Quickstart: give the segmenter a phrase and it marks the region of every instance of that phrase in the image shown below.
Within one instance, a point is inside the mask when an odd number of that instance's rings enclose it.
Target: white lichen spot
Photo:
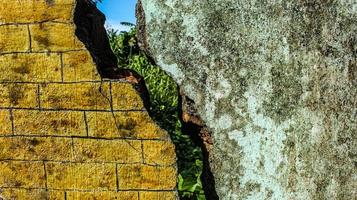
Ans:
[[[208,82],[207,87],[208,93],[216,100],[218,100],[229,97],[232,91],[232,87],[230,83],[221,73],[217,74],[213,74],[209,76],[208,75],[207,82]]]
[[[212,101],[211,98],[207,97],[205,99],[205,103],[204,110],[205,108],[204,112],[206,114],[203,116],[207,122],[210,122],[206,124],[209,124],[207,125],[214,124],[214,121],[216,109],[216,102]]]
[[[200,42],[200,38],[201,38],[198,28],[200,21],[198,17],[197,18],[197,13],[194,15],[189,15],[183,16],[183,24],[182,24],[185,28],[185,34],[187,37],[191,37],[193,39],[192,44],[192,48],[195,49],[199,50],[200,53],[204,56],[210,55],[209,54],[209,52],[207,48],[203,46]]]
[[[202,100],[202,96],[200,92],[198,92],[196,88],[191,84],[187,83],[185,83],[183,88],[186,95],[192,99],[194,100],[195,104],[196,104],[200,105]]]
[[[225,115],[227,114],[223,115],[217,120],[216,128],[220,130],[223,130],[231,128],[233,123],[232,121],[232,117],[229,115]]]
[[[163,59],[162,55],[159,55],[157,59],[157,64],[165,71],[171,75],[178,84],[181,84],[184,78],[184,74],[181,69],[180,69],[176,63],[169,64],[165,63],[164,59]]]
[[[162,16],[162,12],[157,5],[157,4],[152,1],[148,0],[142,0],[142,5],[145,15],[145,20],[146,24],[149,24],[153,18],[156,18],[158,16]]]
[[[279,181],[279,177],[283,176],[286,172],[286,167],[287,159],[283,152],[286,135],[284,131],[290,124],[288,121],[278,125],[274,120],[260,112],[262,109],[263,101],[256,92],[259,84],[258,84],[248,89],[248,90],[244,95],[247,100],[247,104],[249,117],[252,122],[246,125],[242,130],[230,132],[229,137],[236,141],[242,150],[243,154],[241,164],[244,170],[244,173],[240,180],[240,182],[242,189],[249,183],[255,183],[260,184],[262,189],[254,194],[250,194],[250,198],[260,197],[266,195],[265,189],[273,192],[271,199],[286,199],[285,187]],[[265,85],[267,84],[259,83]],[[241,134],[243,132],[246,134]]]
[[[339,184],[336,180],[335,182],[335,179],[331,179],[331,181],[327,187],[326,190],[326,197],[329,199],[337,199],[337,195],[339,186]]]

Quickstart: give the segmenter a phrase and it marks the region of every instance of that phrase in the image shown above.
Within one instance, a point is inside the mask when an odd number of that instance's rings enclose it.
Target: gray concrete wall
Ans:
[[[183,89],[186,95],[195,101],[198,112],[212,133],[214,142],[212,167],[216,182],[216,189],[221,199],[356,199],[357,178],[356,169],[357,140],[357,88],[357,2],[350,0],[272,0],[268,1],[240,0],[141,0],[142,11],[139,17],[140,37],[143,46],[161,67],[171,75]]]

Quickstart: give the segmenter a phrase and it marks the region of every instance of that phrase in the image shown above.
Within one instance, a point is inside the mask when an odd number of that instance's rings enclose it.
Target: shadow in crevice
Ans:
[[[118,66],[118,60],[114,51],[113,53],[108,37],[107,32],[104,26],[105,20],[104,14],[99,11],[94,3],[90,0],[77,0],[77,3],[74,14],[74,22],[76,26],[76,35],[80,41],[84,43],[87,49],[90,53],[97,67],[98,72],[103,79],[107,79],[124,80],[132,83],[143,99],[146,109],[157,124],[162,128],[166,130],[170,133],[172,140],[175,144],[177,151],[179,171],[183,171],[195,164],[196,159],[203,161],[203,169],[201,177],[205,195],[207,200],[214,200],[218,199],[215,189],[214,179],[210,169],[209,160],[209,145],[210,141],[208,132],[204,125],[185,119],[183,114],[184,109],[181,105],[182,99],[174,106],[171,105],[170,109],[160,110],[160,105],[155,99],[150,103],[149,93],[143,77],[133,70],[129,69],[124,69]],[[191,154],[192,149],[201,149],[189,159],[187,154]],[[155,65],[151,56],[146,56],[147,60],[150,65]],[[142,28],[138,27],[138,37],[143,34]],[[175,88],[176,94],[175,98],[180,98],[179,91]],[[183,98],[186,103],[188,100],[184,95]],[[177,134],[177,131],[183,132],[182,135]],[[160,69],[162,73],[157,72],[157,75],[165,73]],[[204,133],[208,137],[201,138]],[[174,83],[173,87],[177,87],[176,83]],[[158,109],[151,109],[156,106]],[[187,135],[190,137],[187,140]],[[148,84],[150,88],[150,83],[146,83]]]
[[[118,68],[118,62],[116,57],[111,49],[105,27],[105,16],[102,12],[98,10],[95,4],[90,0],[77,0],[74,15],[74,22],[76,26],[76,31],[75,33],[79,40],[85,45],[87,49],[90,53],[96,65],[98,73],[100,74],[101,78],[106,79],[124,80],[133,84],[135,88],[143,99],[144,105],[148,112],[150,112],[150,101],[148,91],[145,84],[144,80],[139,74],[132,70],[128,69],[124,69]]]
[[[189,98],[184,94],[181,89],[179,99],[179,114],[182,125],[182,132],[190,135],[191,139],[201,148],[202,154],[203,167],[201,177],[202,184],[206,199],[207,200],[218,200],[219,198],[216,191],[214,177],[211,169],[210,160],[211,152],[212,154],[213,143],[210,132],[203,122],[198,114],[197,110],[195,109],[195,105],[194,101]]]

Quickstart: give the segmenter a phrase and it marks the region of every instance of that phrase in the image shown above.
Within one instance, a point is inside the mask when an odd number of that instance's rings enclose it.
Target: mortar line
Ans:
[[[52,81],[48,82],[44,81],[0,81],[0,84],[75,84],[92,83],[99,83],[103,82],[108,83],[113,82],[118,83],[122,83],[131,84],[129,81],[121,79],[117,79],[112,81],[110,80],[104,79],[103,81],[97,80],[93,80],[75,81],[67,81],[63,82],[59,81]]]
[[[64,108],[60,109],[44,108],[42,107],[41,109],[35,108],[31,108],[13,107],[0,107],[0,110],[5,110],[9,109],[16,110],[24,110],[37,111],[42,110],[40,111],[45,111],[62,112],[84,112],[82,111],[91,112],[125,112],[143,112],[144,114],[145,110],[132,109],[126,110],[113,110],[113,111],[109,109],[98,110],[92,109],[70,109]]]
[[[47,173],[45,161],[43,161],[44,170],[45,182],[45,186],[47,192],[48,190],[48,186]]]
[[[77,52],[86,51],[86,49],[73,49],[69,50],[53,51],[48,52],[50,51],[31,51],[30,54],[44,54],[42,53],[51,54],[65,53],[70,52]],[[1,51],[0,56],[4,55],[15,54],[29,54],[29,52],[27,51],[13,51],[11,52],[2,52]]]
[[[175,167],[175,164],[167,165],[161,165],[145,164],[138,162],[129,162],[131,163],[126,162],[108,161],[100,161],[102,160],[94,161],[78,161],[75,159],[70,159],[68,160],[46,160],[46,163],[66,164],[72,163],[75,164],[107,164],[128,165],[136,165],[152,167],[165,168],[170,168]],[[43,160],[30,160],[12,159],[0,159],[0,162],[23,162],[25,163],[32,162],[36,163],[37,162],[43,163],[45,161]]]
[[[144,149],[143,141],[141,139],[141,152],[142,150],[141,154],[142,158],[142,163],[145,164],[145,160]]]
[[[84,120],[86,131],[87,136],[89,139],[89,131],[88,120],[86,112],[84,110],[83,114],[84,112]]]
[[[15,26],[22,25],[34,25],[46,23],[63,24],[74,25],[74,22],[69,21],[67,22],[63,21],[49,20],[45,20],[41,21],[27,22],[19,22],[1,23],[0,26],[4,26],[11,25]]]
[[[37,91],[38,105],[38,106],[41,111],[42,106],[41,105],[41,92],[40,88],[41,88],[39,84],[36,86],[38,86]]]
[[[120,192],[176,192],[176,190],[174,189],[161,189],[157,190],[153,189],[152,190],[148,189],[124,189],[122,190],[117,191]],[[7,187],[5,186],[0,188],[7,189],[15,189],[32,190],[45,190],[44,188],[28,187]],[[71,192],[93,192],[93,190],[89,189],[66,189],[66,191]],[[116,192],[116,190],[94,190],[97,192]],[[63,189],[52,188],[47,191],[63,191]]]
[[[35,138],[70,138],[79,139],[98,140],[104,140],[108,141],[113,140],[117,140],[136,141],[164,141],[162,142],[168,141],[167,139],[153,138],[148,139],[146,138],[141,139],[139,138],[134,138],[116,137],[109,138],[99,137],[94,137],[80,136],[70,135],[66,136],[60,135],[48,135],[30,134],[16,134],[12,135],[0,135],[0,138],[9,138],[16,137]]]
[[[67,191],[64,191],[64,200],[67,200]]]
[[[110,108],[111,110],[110,111],[114,120],[118,135],[120,135],[120,131],[118,121],[117,123],[116,117],[114,112],[114,108],[112,100],[111,102],[111,97],[108,98],[105,94],[102,93],[103,91],[102,92],[103,78],[102,81],[101,80],[99,91],[103,97],[104,98],[109,102]],[[140,153],[138,149],[135,148],[132,144],[125,140],[124,140],[131,148]],[[109,95],[112,96],[111,91],[111,82],[110,80],[109,87]]]
[[[32,37],[30,29],[30,27],[31,26],[27,25],[29,40],[29,52],[32,52]]]
[[[63,53],[60,53],[60,66],[61,64],[60,68],[61,74],[61,80],[63,84],[64,81],[64,64],[63,57]]]
[[[115,166],[116,164],[116,170],[115,168],[116,172],[116,191],[119,192],[119,180],[118,169],[118,165],[116,162]]]
[[[12,130],[12,134],[14,137],[15,133],[14,118],[13,114],[13,110],[11,108],[9,111],[11,124]]]
[[[72,160],[76,160],[75,150],[74,139],[75,138],[71,137],[71,141],[72,151]],[[72,163],[72,161],[70,161],[68,162]]]

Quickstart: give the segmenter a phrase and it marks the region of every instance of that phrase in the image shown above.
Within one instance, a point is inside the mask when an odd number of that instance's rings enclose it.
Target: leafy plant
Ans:
[[[205,199],[200,178],[202,171],[202,153],[199,147],[194,144],[188,135],[181,132],[181,124],[178,115],[178,92],[176,83],[162,70],[148,59],[144,53],[140,51],[137,42],[135,25],[128,23],[121,23],[124,25],[130,26],[132,30],[119,32],[109,29],[108,32],[109,40],[113,51],[117,57],[119,67],[135,70],[138,73],[145,79],[150,95],[152,117],[163,129],[167,130],[176,147],[176,152],[178,159],[179,180],[178,187],[180,199],[185,200],[203,200]]]

